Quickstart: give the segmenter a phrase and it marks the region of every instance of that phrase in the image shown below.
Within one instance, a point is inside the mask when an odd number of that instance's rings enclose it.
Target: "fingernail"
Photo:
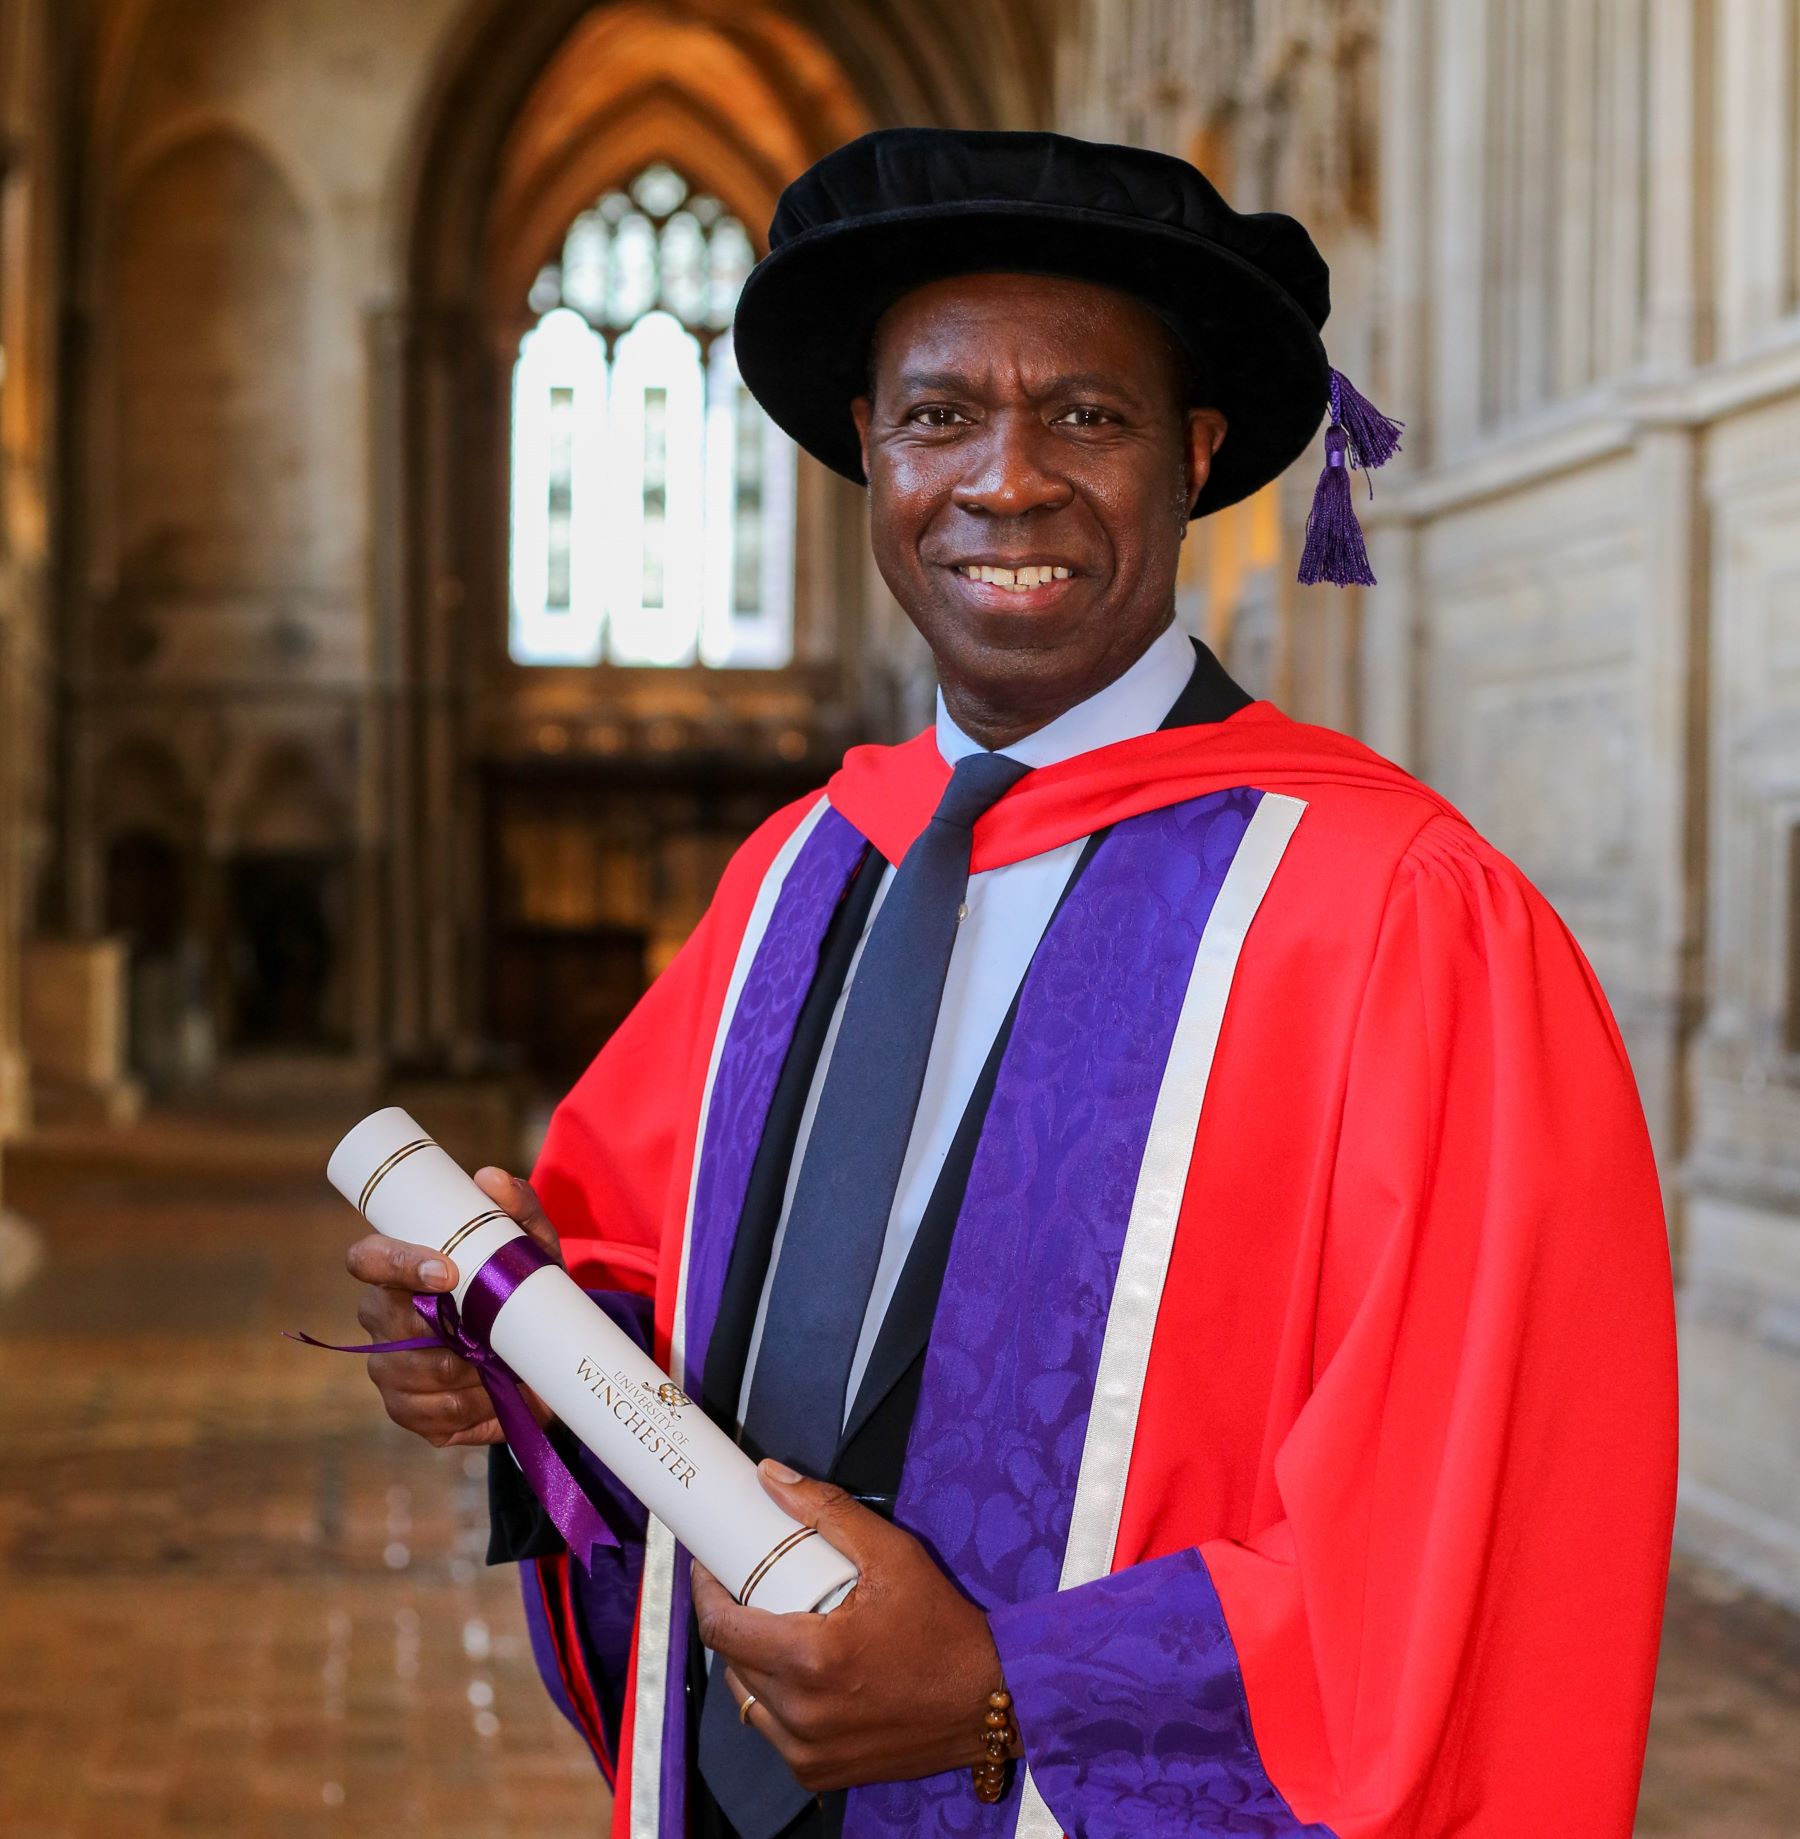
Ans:
[[[434,1287],[444,1287],[450,1282],[450,1269],[446,1263],[436,1260],[425,1260],[420,1267],[420,1275],[425,1282]]]
[[[797,1471],[773,1459],[764,1459],[759,1466],[769,1478],[781,1483],[790,1485],[799,1483],[803,1478]]]

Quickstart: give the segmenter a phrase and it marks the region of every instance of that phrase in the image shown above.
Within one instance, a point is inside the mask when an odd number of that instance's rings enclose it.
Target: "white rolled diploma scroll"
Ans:
[[[819,1535],[786,1515],[761,1487],[754,1463],[559,1266],[532,1271],[498,1310],[489,1338],[493,1351],[667,1529],[745,1604],[776,1612],[828,1611],[846,1595],[857,1579],[854,1567]],[[328,1160],[328,1179],[379,1233],[438,1249],[454,1262],[459,1280],[452,1293],[459,1309],[480,1266],[521,1230],[404,1110],[391,1106],[368,1116],[343,1138]]]

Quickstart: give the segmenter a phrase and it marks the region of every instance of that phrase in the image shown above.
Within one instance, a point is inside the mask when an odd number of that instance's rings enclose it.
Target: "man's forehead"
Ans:
[[[885,309],[876,325],[876,337],[899,330],[911,333],[1025,313],[1039,321],[1115,321],[1152,333],[1164,324],[1146,303],[1127,291],[1101,283],[1055,274],[1006,271],[964,273],[931,279],[907,291]]]
[[[873,334],[870,369],[882,375],[953,372],[975,378],[1003,369],[1052,369],[1076,379],[1121,381],[1147,364],[1160,370],[1177,354],[1174,334],[1147,304],[1122,289],[1062,276],[1002,271],[936,278],[904,293],[883,312]]]

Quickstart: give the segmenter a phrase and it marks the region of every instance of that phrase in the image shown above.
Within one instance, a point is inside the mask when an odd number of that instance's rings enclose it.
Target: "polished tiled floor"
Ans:
[[[275,1331],[301,1325],[330,1338],[357,1339],[340,1253],[353,1220],[318,1178],[327,1139],[166,1127],[119,1154],[81,1146],[13,1158],[6,1200],[45,1227],[49,1255],[41,1275],[0,1306],[0,1836],[11,1839],[388,1839],[573,1839],[605,1830],[605,1793],[578,1742],[551,1710],[531,1666],[510,1577],[484,1570],[480,1462],[431,1451],[386,1425],[356,1361],[295,1347]],[[1674,1590],[1639,1833],[1658,1839],[1800,1839],[1800,1624],[1687,1571]]]
[[[240,1139],[197,1167],[25,1168],[8,1180],[8,1203],[45,1227],[49,1257],[39,1278],[0,1306],[0,1834],[7,1839],[375,1839],[415,1833],[438,1839],[566,1839],[605,1832],[607,1798],[584,1748],[553,1711],[532,1667],[511,1574],[485,1570],[483,1459],[433,1451],[388,1425],[356,1359],[304,1349],[278,1337],[284,1325],[360,1340],[340,1254],[355,1220],[316,1177],[324,1148]]]

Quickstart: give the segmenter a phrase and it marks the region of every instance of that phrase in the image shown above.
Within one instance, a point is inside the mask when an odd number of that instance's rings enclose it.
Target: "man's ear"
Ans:
[[[1191,504],[1210,476],[1213,458],[1228,433],[1228,422],[1222,412],[1213,407],[1195,407],[1187,410],[1185,427],[1186,467],[1189,487],[1187,503]]]
[[[851,402],[852,419],[858,434],[862,467],[865,480],[869,477],[869,431],[872,420],[872,401],[868,395],[860,395]]]

